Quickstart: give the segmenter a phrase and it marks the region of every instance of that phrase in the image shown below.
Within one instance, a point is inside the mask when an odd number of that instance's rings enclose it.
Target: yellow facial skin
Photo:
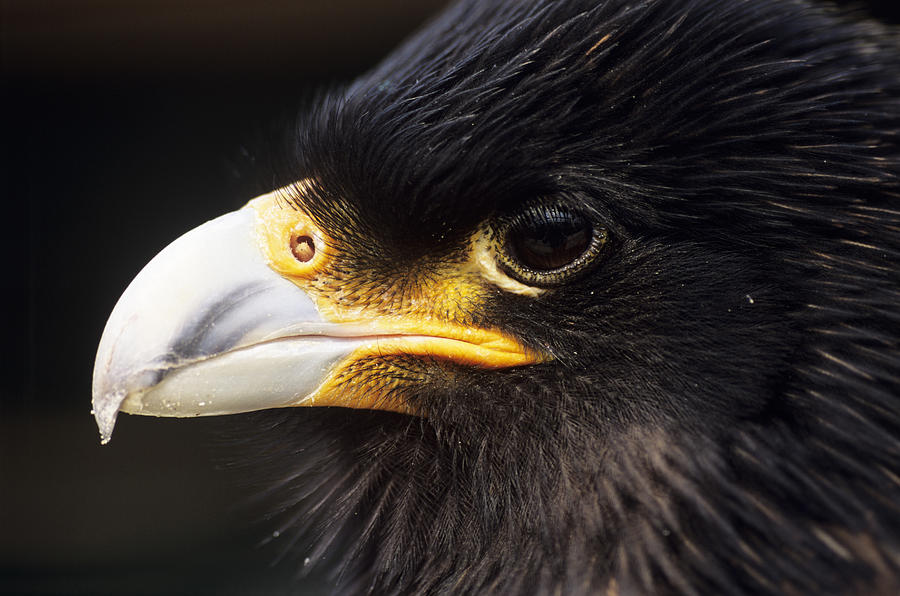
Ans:
[[[487,281],[499,285],[480,262],[479,237],[472,238],[470,259],[449,263],[430,263],[416,283],[403,283],[402,275],[412,275],[408,272],[398,272],[395,279],[369,280],[345,279],[344,267],[339,266],[341,251],[337,242],[316,225],[310,217],[292,205],[282,190],[256,198],[247,205],[257,213],[257,241],[271,268],[300,287],[313,299],[320,314],[328,321],[366,330],[372,341],[357,349],[333,370],[315,393],[302,405],[335,406],[410,412],[410,408],[394,390],[400,371],[391,371],[391,361],[415,356],[424,360],[444,360],[467,366],[494,369],[528,365],[542,361],[545,357],[522,346],[518,341],[495,330],[465,324],[488,297]],[[303,244],[298,257],[295,250],[298,240],[312,239],[314,251],[311,257]]]

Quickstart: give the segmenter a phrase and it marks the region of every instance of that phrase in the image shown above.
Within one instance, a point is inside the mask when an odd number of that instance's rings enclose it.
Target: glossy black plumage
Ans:
[[[560,197],[603,220],[611,236],[601,262],[586,274],[535,298],[498,291],[471,322],[498,327],[555,356],[546,364],[504,371],[477,371],[450,364],[408,362],[408,398],[425,416],[341,410],[272,412],[251,416],[255,436],[244,444],[277,509],[278,540],[294,561],[335,565],[336,592],[425,593],[805,594],[892,593],[900,586],[900,168],[900,51],[895,33],[806,2],[789,0],[471,1],[455,5],[371,72],[302,117],[283,179],[313,178],[315,192],[301,199],[303,207],[354,249],[346,274],[352,280],[453,255],[476,226],[538,197]]]

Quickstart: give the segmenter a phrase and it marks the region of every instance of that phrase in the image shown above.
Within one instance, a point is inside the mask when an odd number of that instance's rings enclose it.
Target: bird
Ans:
[[[323,92],[284,133],[277,188],[177,239],[140,272],[113,309],[97,351],[92,404],[103,441],[109,441],[118,413],[184,417],[241,413],[250,430],[240,445],[267,499],[290,560],[327,567],[338,594],[900,594],[900,48],[895,30],[854,13],[810,0],[459,0],[369,71],[343,87]]]

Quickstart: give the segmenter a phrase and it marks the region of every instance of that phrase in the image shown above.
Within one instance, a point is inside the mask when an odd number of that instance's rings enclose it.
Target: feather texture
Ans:
[[[802,0],[459,1],[367,75],[322,99],[300,122],[282,178],[312,181],[294,200],[353,249],[345,273],[350,280],[459,250],[472,229],[537,197],[561,196],[603,220],[610,231],[609,253],[591,274],[535,298],[496,292],[478,317],[554,355],[551,362],[519,370],[473,371],[443,363],[404,362],[411,400],[426,416],[339,411],[268,412],[250,417],[257,438],[243,443],[267,489],[283,549],[302,559],[333,561],[337,593],[568,594],[889,594],[900,589],[900,70],[900,51],[894,31]]]

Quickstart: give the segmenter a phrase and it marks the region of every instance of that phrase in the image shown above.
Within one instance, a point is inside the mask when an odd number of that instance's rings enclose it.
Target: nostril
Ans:
[[[312,237],[307,235],[299,235],[297,236],[292,236],[291,243],[291,249],[292,253],[297,260],[304,263],[309,262],[314,256],[316,251],[314,241]]]

